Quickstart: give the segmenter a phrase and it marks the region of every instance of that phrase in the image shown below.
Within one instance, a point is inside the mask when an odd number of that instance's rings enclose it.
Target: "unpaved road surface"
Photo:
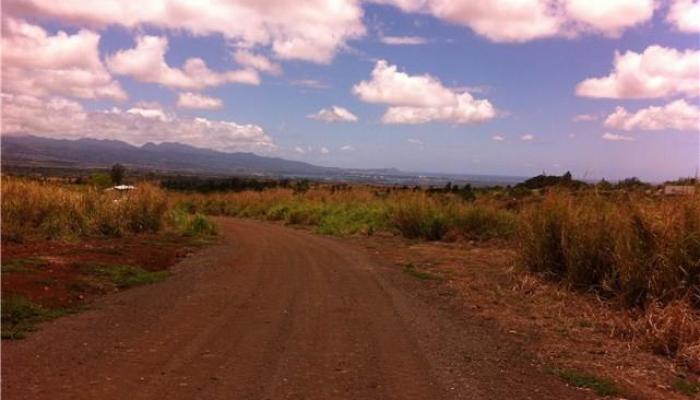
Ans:
[[[90,310],[48,323],[24,340],[2,342],[2,399],[486,399],[568,399],[593,398],[590,393],[569,387],[537,367],[515,342],[488,323],[458,313],[437,295],[424,295],[426,284],[381,261],[381,254],[371,254],[359,245],[270,224],[232,219],[217,219],[223,241],[184,260],[173,269],[175,275],[164,282],[106,296]]]

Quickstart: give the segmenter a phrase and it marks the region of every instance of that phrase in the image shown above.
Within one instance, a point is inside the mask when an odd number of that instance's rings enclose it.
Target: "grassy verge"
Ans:
[[[49,320],[71,313],[73,311],[66,309],[51,309],[45,308],[28,300],[24,297],[17,295],[13,295],[2,299],[1,306],[2,310],[1,314],[2,328],[1,333],[2,339],[21,339],[25,337],[27,333],[33,331],[37,323]]]
[[[48,262],[39,258],[32,257],[30,258],[16,259],[3,262],[0,268],[1,273],[21,272],[26,272],[34,268],[40,268],[44,266],[48,265]]]

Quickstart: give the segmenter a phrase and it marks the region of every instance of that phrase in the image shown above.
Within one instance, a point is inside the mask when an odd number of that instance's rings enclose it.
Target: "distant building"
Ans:
[[[684,195],[691,195],[695,194],[695,186],[683,185],[666,185],[664,188],[664,194],[673,196]]]
[[[114,190],[122,192],[123,191],[128,191],[136,189],[136,187],[131,185],[119,185],[112,187],[105,190]]]

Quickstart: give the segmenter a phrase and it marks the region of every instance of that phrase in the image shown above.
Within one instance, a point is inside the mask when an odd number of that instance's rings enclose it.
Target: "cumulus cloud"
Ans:
[[[353,87],[353,93],[365,102],[390,105],[382,118],[383,122],[389,124],[417,124],[435,121],[447,122],[464,124],[482,122],[495,117],[495,109],[488,100],[476,100],[467,92],[458,93],[451,89],[446,87],[436,78],[429,75],[409,75],[403,72],[399,72],[395,65],[390,65],[386,60],[380,60],[376,64],[371,74],[371,80],[363,81]]]
[[[673,0],[667,16],[667,21],[673,25],[677,29],[682,32],[692,33],[696,33],[700,32],[700,1],[696,0]]]
[[[656,45],[648,46],[641,54],[630,50],[622,54],[616,52],[613,71],[606,77],[587,79],[577,85],[576,92],[579,96],[605,98],[655,98],[676,95],[681,95],[694,97],[700,95],[700,81],[697,74],[700,69],[700,50],[689,50],[681,51]]]
[[[419,146],[423,146],[424,144],[424,142],[422,140],[414,138],[408,138],[407,141],[410,145],[411,144]]]
[[[187,59],[182,69],[170,67],[165,60],[165,54],[168,48],[168,41],[167,37],[147,36],[137,37],[136,48],[119,51],[107,58],[107,65],[113,73],[130,76],[140,81],[159,84],[168,87],[186,89],[199,89],[209,86],[216,86],[231,83],[259,84],[260,80],[256,71],[252,69],[246,69],[222,72],[217,72],[210,70],[201,58],[191,58]]]
[[[605,133],[600,137],[604,140],[611,141],[632,141],[636,140],[633,137],[616,134],[610,133]]]
[[[406,12],[417,12],[429,14],[446,21],[468,27],[478,34],[496,42],[522,42],[534,39],[556,35],[563,21],[549,6],[549,1],[535,0],[522,0],[517,2],[510,0],[477,1],[425,0],[379,0],[379,2],[391,4]]]
[[[100,59],[98,45],[101,37],[97,33],[83,29],[72,35],[62,31],[50,36],[42,27],[18,19],[4,18],[2,26],[2,61],[3,91],[13,93],[44,97],[57,95],[89,99],[101,99],[124,100],[128,97],[117,81],[112,78]]]
[[[662,107],[656,106],[641,109],[635,112],[631,113],[622,107],[617,107],[615,112],[609,115],[605,121],[605,126],[628,131],[633,130],[676,130],[700,132],[700,106],[688,104],[685,100],[676,100]]]
[[[119,139],[135,145],[142,145],[148,142],[178,142],[195,146],[225,151],[249,151],[274,149],[273,139],[260,126],[249,124],[239,124],[234,122],[201,118],[186,118],[167,113],[154,105],[142,105],[131,108],[125,111],[118,108],[102,111],[87,111],[78,102],[58,97],[45,99],[24,95],[2,94],[3,134],[34,134],[47,137],[72,139],[87,137],[102,139]]]
[[[280,65],[270,61],[267,57],[253,53],[247,50],[236,50],[233,55],[234,59],[239,65],[275,75],[279,75],[282,71]]]
[[[3,2],[3,12],[35,18],[51,18],[62,22],[101,28],[113,25],[120,25],[128,28],[155,27],[178,32],[183,31],[199,36],[219,34],[237,46],[249,47],[260,46],[270,47],[277,57],[287,59],[298,59],[321,63],[329,63],[337,52],[345,46],[347,41],[361,37],[366,33],[362,22],[363,12],[358,2],[354,0],[308,0],[290,1],[286,0],[240,1],[211,0],[204,3],[173,0],[152,0],[141,2],[117,0],[95,0],[87,2],[76,0],[59,1],[51,0],[9,0]]]
[[[185,92],[179,94],[177,102],[177,106],[182,108],[201,109],[218,109],[222,108],[223,104],[222,100],[217,98],[211,97],[196,93],[190,92]]]
[[[414,36],[381,36],[380,41],[385,44],[392,45],[422,45],[428,43],[428,40],[422,37]]]
[[[358,121],[358,117],[343,107],[333,106],[329,108],[324,108],[320,110],[316,113],[308,115],[308,119],[309,118],[325,122],[354,122]]]
[[[566,0],[566,10],[569,17],[573,20],[608,36],[617,37],[626,29],[648,21],[652,18],[654,11],[654,0],[609,0],[601,1],[579,0]]]
[[[355,148],[351,145],[345,145],[341,147],[340,146],[340,150],[344,152],[351,152],[355,151]]]
[[[654,0],[611,0],[601,1],[579,0],[497,0],[483,1],[461,0],[375,0],[376,2],[393,5],[406,12],[424,13],[449,22],[469,27],[476,33],[495,42],[521,42],[550,37],[573,37],[585,32],[595,32],[610,36],[619,36],[622,31],[650,20],[654,11]]]
[[[492,140],[499,142],[505,141],[505,138],[503,136],[499,135],[494,135],[493,137],[492,135]]]
[[[534,135],[530,134],[524,134],[526,135],[522,135],[520,139],[523,141],[531,141],[535,139]]]

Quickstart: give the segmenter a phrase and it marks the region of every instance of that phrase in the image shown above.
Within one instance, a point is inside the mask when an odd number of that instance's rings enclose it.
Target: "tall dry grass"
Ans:
[[[2,181],[2,201],[1,205],[2,219],[2,240],[20,241],[32,237],[52,239],[90,235],[100,235],[117,236],[129,233],[156,232],[163,227],[168,206],[167,198],[164,192],[153,184],[139,184],[136,189],[127,193],[107,192],[90,187],[70,187],[54,183],[48,183],[4,177]]]
[[[624,195],[605,197],[592,194],[577,196],[563,192],[546,194],[542,201],[528,206],[521,212],[518,238],[522,264],[530,270],[564,280],[573,287],[592,289],[604,295],[618,296],[629,306],[643,306],[652,301],[667,303],[679,299],[685,299],[696,305],[700,305],[700,198],[696,196],[677,198],[658,198]]]

